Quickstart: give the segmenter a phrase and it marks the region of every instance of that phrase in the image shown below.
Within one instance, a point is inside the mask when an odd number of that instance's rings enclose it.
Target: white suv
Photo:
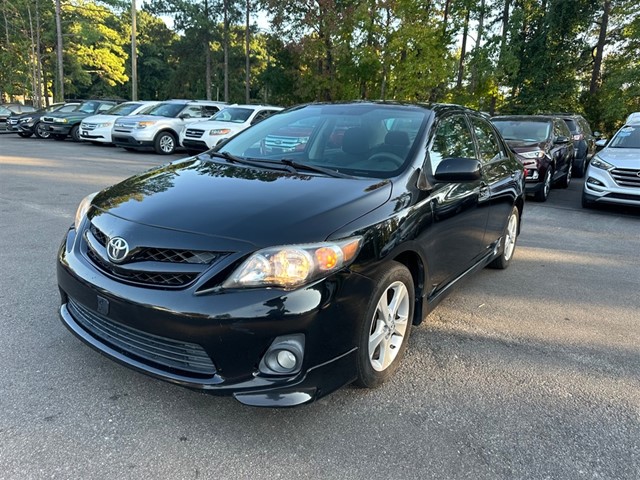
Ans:
[[[226,104],[219,102],[183,100],[171,100],[160,103],[142,115],[127,116],[116,120],[112,132],[112,141],[115,145],[123,147],[128,150],[147,149],[152,149],[159,154],[173,154],[178,146],[179,134],[186,125],[209,117],[223,108]]]
[[[259,105],[239,105],[235,104],[225,108],[207,120],[198,122],[186,126],[180,134],[180,144],[190,152],[197,152],[210,149],[220,142],[261,121],[273,114],[282,110],[282,107]]]
[[[133,101],[120,104],[107,111],[102,114],[90,116],[81,121],[79,134],[81,140],[96,143],[112,143],[111,133],[114,122],[120,117],[144,113],[158,103],[157,101]]]

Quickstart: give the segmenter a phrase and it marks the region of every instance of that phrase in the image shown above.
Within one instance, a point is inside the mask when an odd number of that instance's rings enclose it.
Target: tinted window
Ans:
[[[202,108],[203,115],[204,117],[208,117],[217,113],[220,109],[219,107],[215,106],[207,105],[203,105]]]
[[[162,116],[174,118],[181,112],[185,105],[180,103],[160,103],[151,109],[147,114],[155,116]]]
[[[480,158],[482,162],[487,163],[499,158],[503,156],[502,148],[494,130],[486,121],[475,117],[471,117],[471,121],[478,144]]]
[[[90,102],[85,102],[80,106],[79,111],[85,113],[94,113],[98,109],[99,103],[94,101],[88,101]]]
[[[436,129],[431,147],[429,151],[429,156],[432,172],[435,172],[438,165],[444,158],[457,157],[476,158],[475,148],[472,136],[464,116],[456,115],[444,119],[440,121]]]
[[[577,122],[572,119],[564,119],[564,121],[572,133],[575,133],[579,131],[579,127]]]
[[[550,136],[552,127],[552,122],[547,120],[543,121],[515,120],[501,120],[497,119],[492,121],[505,140],[517,140],[529,142],[539,142],[547,140]]]

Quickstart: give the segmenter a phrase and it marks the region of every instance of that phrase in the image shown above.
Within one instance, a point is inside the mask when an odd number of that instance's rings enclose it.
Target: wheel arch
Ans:
[[[405,266],[411,274],[414,282],[415,296],[414,314],[411,322],[415,325],[419,325],[423,319],[423,298],[424,286],[426,282],[426,269],[423,261],[418,253],[412,250],[405,250],[391,259]]]

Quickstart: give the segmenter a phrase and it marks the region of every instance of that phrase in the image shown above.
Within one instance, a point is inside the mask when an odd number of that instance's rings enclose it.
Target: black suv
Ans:
[[[575,150],[575,156],[573,162],[573,174],[577,177],[583,177],[589,161],[595,153],[596,149],[595,140],[600,136],[598,132],[593,133],[587,121],[583,116],[575,114],[558,114],[558,116],[564,120],[571,132]]]

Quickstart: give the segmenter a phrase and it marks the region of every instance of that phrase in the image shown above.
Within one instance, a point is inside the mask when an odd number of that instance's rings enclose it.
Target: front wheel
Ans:
[[[43,126],[41,122],[37,122],[34,127],[34,131],[35,135],[37,138],[46,139],[50,137],[50,132],[46,130],[44,124]]]
[[[389,266],[378,276],[364,317],[361,323],[358,345],[357,362],[358,377],[355,383],[359,386],[369,388],[377,387],[390,377],[397,369],[406,348],[412,324],[415,300],[414,282],[410,272],[404,265],[392,261]]]
[[[502,244],[499,256],[492,261],[489,265],[490,268],[501,269],[505,269],[509,266],[515,250],[518,233],[519,223],[519,210],[515,205],[508,219],[502,239]]]
[[[545,175],[542,188],[535,193],[534,198],[537,201],[541,202],[545,202],[548,198],[551,189],[553,172],[551,167],[548,167]]]
[[[166,155],[174,153],[176,148],[176,140],[173,134],[166,132],[162,132],[157,135],[154,142],[154,146],[155,152],[159,154]]]
[[[82,141],[81,140],[80,136],[79,127],[78,125],[74,125],[71,129],[70,131],[70,135],[73,141],[78,142]]]

